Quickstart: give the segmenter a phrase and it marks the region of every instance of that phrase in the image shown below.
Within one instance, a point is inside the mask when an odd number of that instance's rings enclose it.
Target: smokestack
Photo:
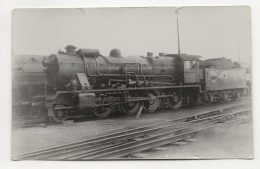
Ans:
[[[153,53],[151,52],[147,52],[147,57],[153,57]]]
[[[164,56],[166,54],[162,53],[159,53],[159,56]]]

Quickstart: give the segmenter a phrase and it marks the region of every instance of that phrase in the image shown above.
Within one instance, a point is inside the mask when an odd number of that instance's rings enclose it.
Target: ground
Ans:
[[[188,142],[184,145],[178,145],[164,146],[168,149],[161,151],[156,151],[145,153],[144,158],[153,159],[210,159],[217,158],[221,159],[226,158],[242,158],[249,159],[253,158],[252,125],[251,123],[245,123],[232,125],[229,124],[205,131],[200,136],[196,137],[194,142]]]
[[[136,119],[135,116],[124,116],[101,120],[94,120],[92,119],[80,122],[75,122],[71,124],[66,124],[52,125],[43,127],[21,128],[14,128],[12,134],[12,155],[15,155],[51,147],[78,141],[98,136],[132,128],[181,117],[193,114],[196,114],[219,108],[222,104],[213,104],[211,105],[201,105],[193,107],[188,107],[175,111],[157,112],[149,114],[142,114],[140,119]],[[196,141],[183,146],[171,146],[168,150],[149,153],[147,158],[168,158],[172,159],[189,158],[249,158],[253,157],[253,148],[252,123],[247,123],[245,124],[227,125],[206,131],[196,138]],[[225,103],[226,106],[230,105],[235,103]]]

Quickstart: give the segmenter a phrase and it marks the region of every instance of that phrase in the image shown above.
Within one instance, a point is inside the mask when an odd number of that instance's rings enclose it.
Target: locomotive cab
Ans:
[[[199,77],[199,56],[193,55],[181,55],[183,61],[184,83],[185,84],[195,84],[200,82]]]

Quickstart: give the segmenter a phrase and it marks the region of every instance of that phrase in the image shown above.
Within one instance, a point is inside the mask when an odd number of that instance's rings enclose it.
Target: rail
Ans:
[[[14,160],[30,160],[34,159],[41,160],[78,160],[101,159],[121,158],[127,155],[157,146],[168,144],[172,142],[181,140],[191,136],[200,131],[225,124],[224,122],[231,122],[230,119],[238,121],[242,120],[238,116],[251,112],[251,108],[246,108],[234,112],[234,108],[239,108],[247,106],[247,103],[243,103],[209,111],[194,115],[172,120],[161,122],[132,129],[118,132],[76,142],[46,149],[44,149],[19,155],[13,157]],[[217,123],[221,121],[223,123]]]

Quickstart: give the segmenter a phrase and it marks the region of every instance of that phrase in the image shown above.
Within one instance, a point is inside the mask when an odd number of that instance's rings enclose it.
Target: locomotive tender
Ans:
[[[113,49],[108,57],[102,56],[98,50],[92,49],[80,49],[76,51],[76,46],[68,45],[65,52],[60,51],[56,54],[51,55],[46,59],[42,61],[45,68],[47,80],[52,89],[45,92],[45,105],[48,111],[48,115],[58,122],[63,121],[70,117],[81,115],[90,116],[94,114],[99,117],[103,118],[107,117],[117,110],[117,112],[128,115],[132,115],[143,110],[147,112],[154,112],[159,108],[164,109],[168,108],[173,109],[177,109],[184,104],[193,104],[200,100],[210,102],[215,102],[221,100],[234,100],[242,95],[247,86],[241,69],[227,65],[225,68],[210,64],[210,62],[202,62],[197,55],[160,54],[154,57],[152,53],[147,53],[147,57],[122,57],[119,50]]]

